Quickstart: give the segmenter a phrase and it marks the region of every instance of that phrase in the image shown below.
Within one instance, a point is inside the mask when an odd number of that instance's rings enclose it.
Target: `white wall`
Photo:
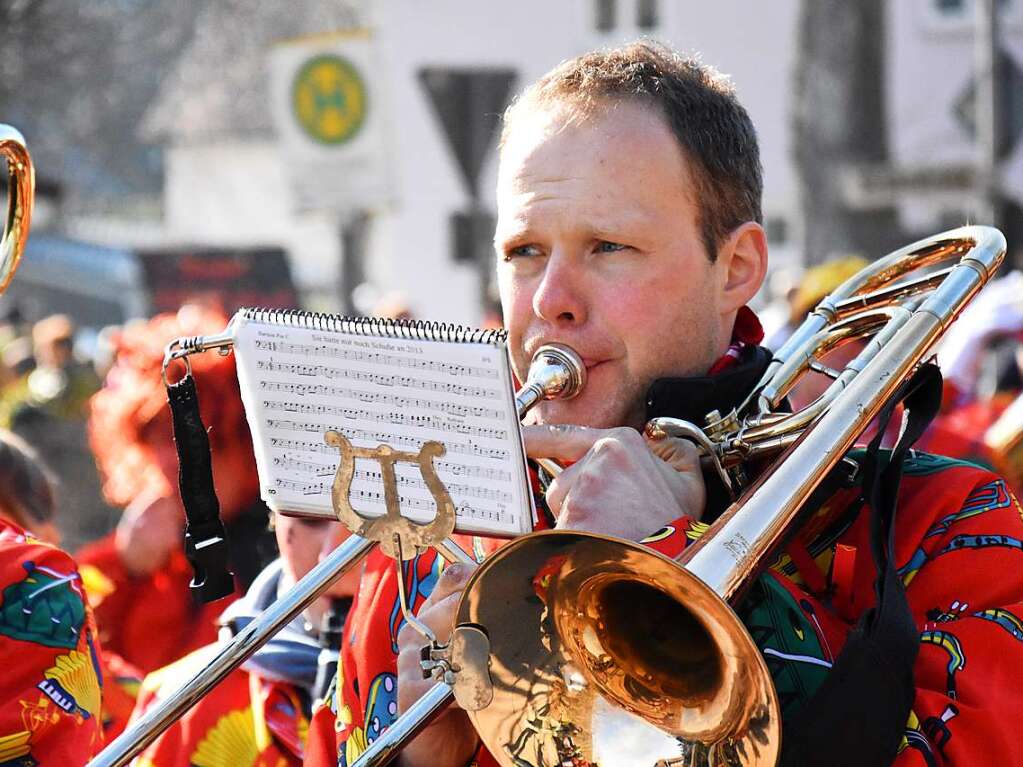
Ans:
[[[168,241],[182,244],[204,244],[224,246],[281,246],[289,252],[294,280],[316,303],[333,300],[340,254],[339,228],[336,222],[328,215],[306,214],[296,216],[282,158],[273,142],[234,141],[202,146],[179,146],[169,148],[165,155],[165,217]]]
[[[887,106],[890,147],[893,166],[908,170],[932,169],[944,166],[971,165],[977,162],[975,143],[955,114],[955,104],[968,87],[974,73],[974,13],[972,0],[963,0],[961,12],[941,12],[937,0],[893,0],[887,4],[888,66]],[[976,200],[971,193],[951,202],[956,211],[943,209],[947,204],[920,196],[901,205],[900,211],[907,227],[924,230],[937,227],[943,214],[972,214]],[[1019,0],[1002,0],[1000,40],[1019,67],[1023,68],[1023,2]],[[1005,167],[1009,189],[1023,190],[1023,156],[1017,151]]]

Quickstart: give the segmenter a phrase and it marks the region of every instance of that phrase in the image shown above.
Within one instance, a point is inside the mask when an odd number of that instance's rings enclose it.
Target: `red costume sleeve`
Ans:
[[[303,762],[304,741],[308,726],[296,689],[285,683],[271,683],[241,669],[236,669],[144,750],[137,760],[139,767],[189,767],[198,764],[237,765],[257,765],[261,767],[299,767]],[[143,683],[134,717],[138,717],[206,664],[218,646],[211,645],[147,676]]]
[[[33,538],[15,525],[0,521],[0,656],[3,669],[0,698],[0,764],[83,765],[102,746],[101,676],[93,618],[85,600],[80,576],[72,558],[63,551]]]
[[[906,475],[899,514],[898,561],[913,614],[921,631],[921,645],[915,671],[917,694],[897,766],[1023,765],[1023,745],[1017,725],[1023,720],[1023,691],[1019,669],[1023,667],[1023,512],[1003,479],[961,463],[936,475]]]
[[[167,665],[196,649],[216,640],[216,620],[230,602],[224,600],[199,606],[194,603],[189,588],[192,575],[190,567],[182,552],[174,551],[166,567],[148,576],[136,577],[127,572],[116,549],[113,533],[83,548],[79,556],[82,573],[105,647],[146,673]]]

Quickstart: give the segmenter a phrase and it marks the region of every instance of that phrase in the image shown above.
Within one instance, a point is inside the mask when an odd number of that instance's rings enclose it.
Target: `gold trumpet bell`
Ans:
[[[35,179],[33,166],[22,135],[11,126],[0,124],[0,160],[6,160],[8,168],[7,211],[0,240],[0,293],[4,292],[9,284],[22,257],[29,233],[34,195]]]
[[[775,765],[780,749],[780,710],[766,664],[734,611],[706,585],[673,561],[638,544],[593,534],[550,530],[509,543],[483,564],[468,584],[458,611],[458,625],[502,626],[502,631],[489,637],[493,700],[486,708],[468,713],[487,748],[506,767],[557,765],[618,767],[676,765]],[[508,631],[508,616],[516,616]]]

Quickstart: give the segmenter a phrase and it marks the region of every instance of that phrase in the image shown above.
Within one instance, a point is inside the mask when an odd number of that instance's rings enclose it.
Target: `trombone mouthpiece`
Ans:
[[[526,382],[516,395],[516,404],[520,420],[534,406],[541,401],[555,399],[569,399],[577,395],[585,385],[586,369],[579,355],[571,348],[562,344],[552,343],[540,347],[533,356]]]

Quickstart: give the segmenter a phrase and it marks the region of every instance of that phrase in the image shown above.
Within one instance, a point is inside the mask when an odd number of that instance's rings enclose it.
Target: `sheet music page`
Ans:
[[[433,462],[456,507],[456,529],[461,532],[511,536],[532,530],[533,513],[519,423],[515,412],[509,359],[503,344],[401,339],[354,334],[267,322],[238,315],[235,321],[235,349],[242,395],[255,443],[263,499],[272,509],[333,517],[331,489],[341,453],[323,440],[326,430],[340,431],[355,447],[375,448],[384,443],[399,451],[417,452],[427,440],[443,442],[447,454]],[[395,464],[402,514],[420,523],[432,519],[437,508],[415,463]],[[350,496],[352,506],[364,516],[381,516],[385,510],[380,464],[373,460],[357,458]]]

